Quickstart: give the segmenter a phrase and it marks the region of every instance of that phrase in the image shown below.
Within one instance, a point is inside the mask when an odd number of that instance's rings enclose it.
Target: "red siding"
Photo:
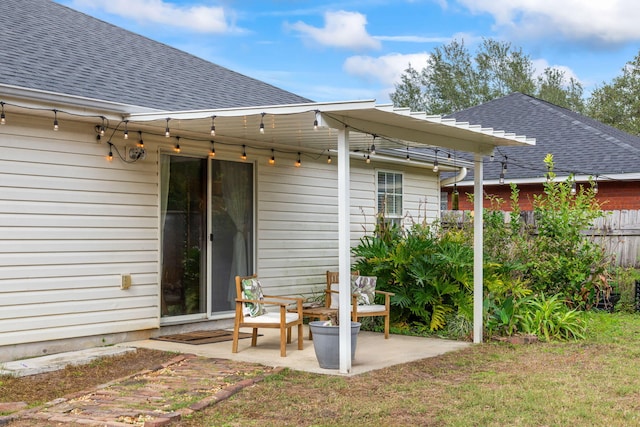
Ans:
[[[597,198],[603,205],[603,210],[622,210],[626,209],[635,210],[640,210],[640,182],[616,181],[611,182],[598,182],[599,191]],[[542,194],[542,184],[518,185],[520,191],[519,196],[521,210],[532,210],[533,194]],[[510,186],[506,184],[500,185],[484,186],[485,195],[496,196],[504,200],[502,205],[496,208],[507,211],[511,211],[510,200]],[[459,201],[459,210],[473,210],[473,206],[466,193],[473,193],[473,187],[459,187],[458,188],[460,194]],[[448,192],[448,206],[451,210],[451,189],[448,188],[442,191]],[[491,201],[485,198],[484,203],[484,208],[491,208]]]

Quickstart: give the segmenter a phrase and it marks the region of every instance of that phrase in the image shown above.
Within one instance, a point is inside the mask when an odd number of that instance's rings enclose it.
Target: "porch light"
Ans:
[[[54,112],[54,116],[53,129],[54,131],[58,131],[59,129],[59,125],[57,117],[57,111],[59,110],[54,109],[53,112]]]
[[[0,101],[1,110],[0,117],[0,125],[4,125],[6,124],[6,120],[5,111],[4,109],[5,103]]]
[[[180,137],[178,136],[176,136],[176,144],[174,148],[174,150],[176,153],[180,153],[181,152],[181,148],[179,143]]]
[[[264,122],[263,120],[266,113],[262,112],[261,115],[261,120],[259,130],[261,134],[264,134],[265,130],[264,126]]]
[[[275,156],[274,149],[271,149],[271,156],[269,160],[269,164],[272,165],[276,164],[275,163]]]
[[[129,135],[128,134],[128,120],[124,120],[124,127],[125,125],[123,137],[126,141],[127,140]]]
[[[211,147],[210,150],[209,155],[211,158],[215,157],[216,154],[215,149],[214,142],[212,139],[211,143]]]
[[[139,140],[137,144],[138,147],[143,148],[144,148],[144,142],[142,138],[142,131],[138,131],[139,135]]]
[[[247,159],[246,150],[246,146],[244,145],[242,145],[242,151],[241,156],[240,156],[242,160],[246,160]]]
[[[301,154],[302,153],[298,152],[298,156],[295,164],[296,167],[300,167],[301,165]]]
[[[170,131],[169,124],[170,118],[166,118],[166,124],[165,133],[165,137],[168,138],[170,137]]]
[[[216,117],[214,114],[211,118],[211,128],[210,133],[212,137],[215,136],[215,125],[214,121]]]

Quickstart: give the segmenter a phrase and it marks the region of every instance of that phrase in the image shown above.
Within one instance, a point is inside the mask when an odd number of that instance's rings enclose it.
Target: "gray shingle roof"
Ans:
[[[0,84],[16,86],[165,110],[184,110],[303,103],[310,100],[241,74],[89,16],[48,0],[0,0]]]
[[[494,162],[485,161],[484,179],[498,179],[504,154],[508,159],[507,178],[542,178],[546,170],[542,161],[547,153],[553,153],[557,175],[565,176],[570,173],[605,176],[609,174],[631,173],[640,172],[640,138],[629,134],[572,111],[521,93],[514,93],[510,95],[446,116],[459,120],[516,133],[536,138],[536,145],[532,147],[501,147],[496,153]],[[471,173],[465,180],[473,179]]]

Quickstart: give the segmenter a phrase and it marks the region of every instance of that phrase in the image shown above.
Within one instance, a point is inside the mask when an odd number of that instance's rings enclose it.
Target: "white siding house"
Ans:
[[[520,145],[532,143],[527,138],[365,101],[317,103],[87,16],[48,0],[1,0],[0,5],[0,39],[12,42],[0,44],[0,107],[3,113],[0,128],[0,361],[149,337],[184,329],[230,327],[234,296],[230,286],[234,276],[257,273],[271,294],[308,295],[324,287],[324,271],[340,269],[348,277],[348,251],[365,233],[372,233],[385,200],[385,219],[409,225],[414,221],[433,221],[439,214],[439,174],[432,170],[434,156],[422,155],[408,161],[403,156],[413,147],[474,152],[476,165],[498,145]],[[440,170],[454,171],[472,164],[441,159]],[[381,151],[368,163],[362,158],[374,138]],[[107,68],[95,60],[96,51],[120,66]],[[481,262],[481,232],[474,246]],[[265,118],[269,120],[264,135],[257,127]],[[474,276],[481,293],[482,270]],[[146,58],[142,67],[128,58]]]

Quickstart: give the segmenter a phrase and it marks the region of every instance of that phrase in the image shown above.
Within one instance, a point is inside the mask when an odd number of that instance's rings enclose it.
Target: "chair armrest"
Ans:
[[[394,293],[389,292],[385,291],[382,291],[376,290],[375,293],[377,294],[393,296],[396,294]]]

